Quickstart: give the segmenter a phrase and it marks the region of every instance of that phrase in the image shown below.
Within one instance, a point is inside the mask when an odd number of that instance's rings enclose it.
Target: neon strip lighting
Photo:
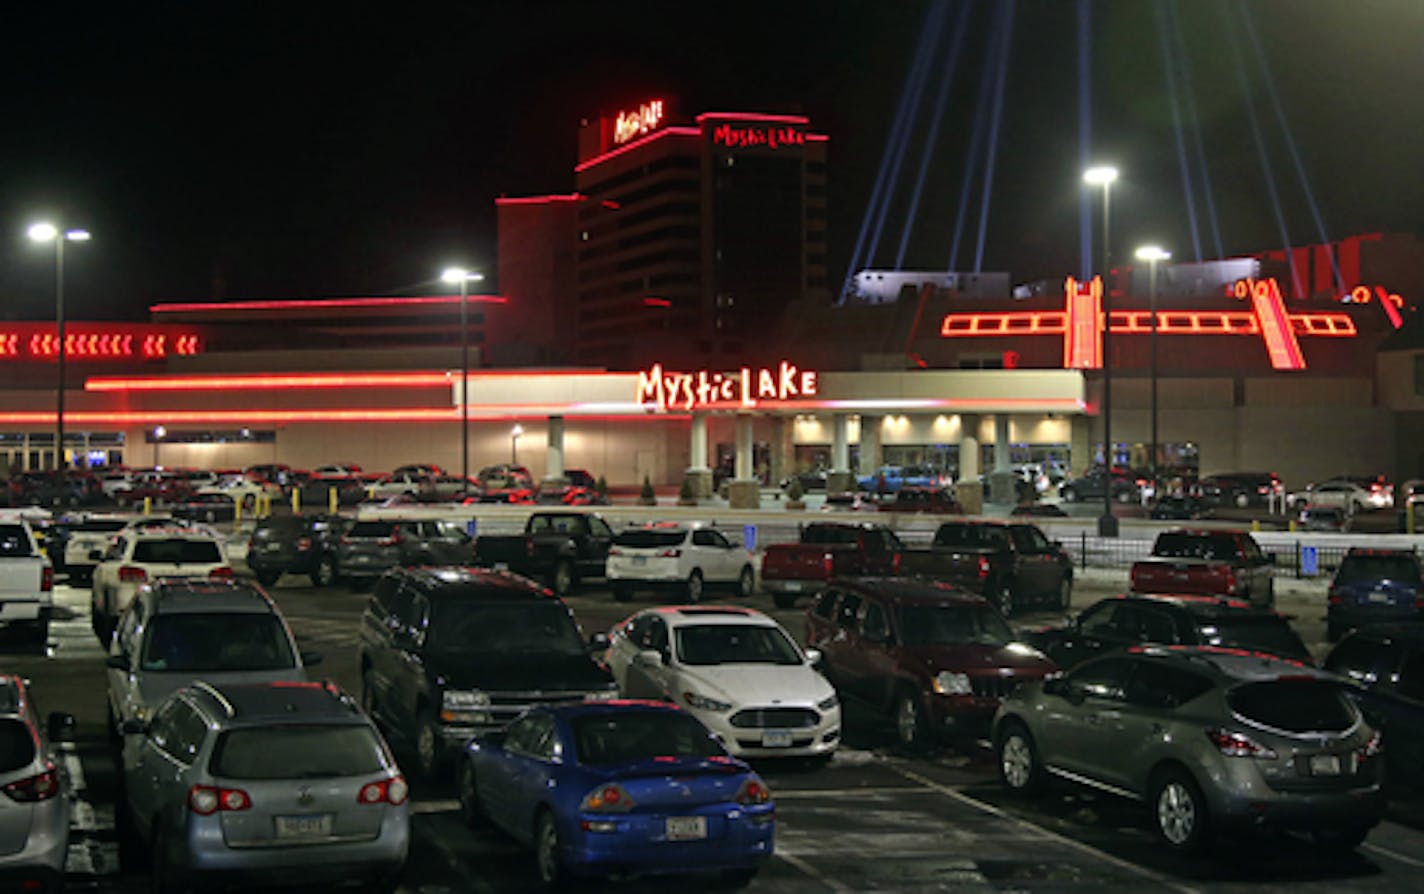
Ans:
[[[662,298],[650,297],[643,298],[643,304],[649,307],[670,308],[672,304],[671,300]]]
[[[829,141],[829,136],[825,134],[818,134],[808,133],[805,137],[807,142],[811,142],[816,143]]]
[[[1053,312],[974,313],[949,314],[944,317],[941,328],[941,335],[945,337],[972,336],[992,336],[1026,334],[1060,334],[1064,332],[1066,313]]]
[[[266,408],[223,411],[184,411],[162,410],[134,411],[65,411],[66,422],[89,425],[154,425],[207,424],[249,425],[263,423],[333,423],[458,422],[462,417],[457,406],[443,408],[382,408],[281,410]],[[539,419],[551,414],[523,406],[486,406],[471,409],[470,418],[474,420]],[[584,421],[613,421],[666,420],[677,416],[647,413],[644,407],[635,407],[624,413],[588,413],[576,414]],[[52,425],[55,421],[54,411],[0,411],[0,423],[24,425]]]
[[[146,359],[159,359],[174,355],[192,356],[202,352],[200,336],[189,332],[154,331],[152,327],[136,328],[123,330],[67,331],[64,340],[64,352],[67,360],[80,360],[139,357]],[[30,325],[22,329],[0,330],[0,357],[22,359],[57,360],[61,345],[53,324],[47,327]]]
[[[1385,311],[1388,319],[1391,325],[1394,329],[1399,329],[1403,324],[1403,320],[1398,308],[1395,303],[1396,296],[1389,295],[1383,287],[1375,286],[1379,297],[1379,302]]]
[[[998,407],[1042,407],[1047,409],[1084,410],[1087,404],[1081,399],[1069,398],[1036,399],[1027,398],[948,398],[944,399],[855,399],[815,401],[775,402],[781,406],[772,408],[827,409],[861,409],[872,410],[956,408],[979,409]],[[773,402],[758,402],[758,407],[771,406]]]
[[[780,114],[748,113],[704,113],[696,116],[695,120],[699,125],[708,120],[728,120],[766,122],[794,124],[809,124],[809,118],[805,116]]]
[[[498,206],[513,205],[535,205],[578,202],[586,199],[587,197],[578,193],[573,194],[520,197],[497,197],[494,203]]]
[[[269,300],[234,302],[197,302],[156,304],[149,307],[150,313],[209,312],[222,313],[261,310],[327,309],[350,308],[403,307],[432,306],[459,306],[461,298],[457,295],[399,298],[370,298]],[[468,295],[468,303],[507,303],[507,298],[499,295]]]
[[[1022,335],[1064,335],[1066,314],[1058,311],[948,314],[942,319],[941,337],[1000,337]],[[1191,311],[1158,311],[1158,332],[1164,335],[1257,335],[1261,332],[1256,316],[1251,312]],[[1325,337],[1353,337],[1358,334],[1354,321],[1347,313],[1317,313],[1287,314],[1292,330],[1298,335]],[[1151,313],[1147,311],[1112,311],[1112,330],[1114,334],[1149,334],[1151,330]]]
[[[619,155],[649,144],[654,141],[670,136],[700,136],[702,131],[698,128],[686,127],[667,127],[619,147],[589,159],[576,165],[574,169],[575,173],[580,173],[591,167],[604,162]]]
[[[1306,365],[1278,287],[1274,278],[1256,283],[1252,291],[1252,302],[1273,369],[1304,370]]]
[[[1063,366],[1067,369],[1096,369],[1102,366],[1101,316],[1102,312],[1102,279],[1094,276],[1087,284],[1081,284],[1070,276],[1065,283],[1066,302],[1064,316],[1064,353]]]
[[[449,387],[459,377],[437,372],[414,372],[410,373],[344,373],[340,374],[238,375],[144,377],[96,377],[86,380],[84,390],[98,392],[157,391],[210,391],[319,389],[324,388]]]

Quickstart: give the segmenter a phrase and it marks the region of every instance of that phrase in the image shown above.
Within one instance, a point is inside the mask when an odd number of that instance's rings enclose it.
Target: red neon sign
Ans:
[[[1277,282],[1274,278],[1254,283],[1252,290],[1252,302],[1256,317],[1274,369],[1303,370],[1306,366],[1299,344],[1289,320]]]
[[[709,407],[756,407],[759,400],[786,401],[792,398],[813,396],[818,393],[818,372],[811,370],[802,370],[784,360],[776,368],[741,367],[737,372],[727,372],[703,370],[696,372],[666,372],[660,363],[638,373],[636,402],[643,405],[652,405],[662,412],[673,410],[689,411]]]
[[[120,330],[88,330],[81,325],[65,333],[64,350],[66,360],[161,359],[171,355],[191,356],[202,352],[201,338],[193,332],[156,331],[150,326],[131,327]],[[60,350],[60,343],[54,324],[14,324],[14,328],[0,330],[0,358],[39,360],[57,360]]]
[[[785,146],[803,146],[806,141],[806,134],[792,126],[761,126],[757,125],[739,126],[724,123],[716,126],[712,132],[712,140],[715,145],[731,148],[742,148],[763,147],[775,149]]]
[[[1102,292],[1103,284],[1100,277],[1095,276],[1086,284],[1077,282],[1072,276],[1065,282],[1066,300],[1064,316],[1064,353],[1063,366],[1067,369],[1093,369],[1102,367]]]
[[[651,132],[661,125],[664,119],[664,100],[656,99],[642,105],[632,112],[619,111],[614,121],[613,144],[619,145]]]

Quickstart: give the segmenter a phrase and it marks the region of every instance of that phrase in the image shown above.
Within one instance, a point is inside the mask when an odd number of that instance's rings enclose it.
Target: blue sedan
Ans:
[[[460,802],[466,819],[473,825],[493,824],[535,851],[540,881],[552,888],[572,875],[649,874],[719,871],[733,884],[747,884],[773,852],[774,808],[767,785],[746,764],[730,755],[699,720],[673,706],[661,703],[623,700],[532,709],[501,732],[471,741],[459,769]]]

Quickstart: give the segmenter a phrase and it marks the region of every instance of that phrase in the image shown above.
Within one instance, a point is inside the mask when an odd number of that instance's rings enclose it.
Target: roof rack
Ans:
[[[225,712],[227,717],[231,718],[235,716],[235,708],[227,698],[211,684],[206,681],[199,680],[191,684],[191,688],[202,692],[214,699]]]

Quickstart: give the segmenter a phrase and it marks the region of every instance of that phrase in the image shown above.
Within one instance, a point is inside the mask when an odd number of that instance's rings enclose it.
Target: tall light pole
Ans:
[[[1138,260],[1147,260],[1149,267],[1150,339],[1150,419],[1151,439],[1149,456],[1154,499],[1161,499],[1158,459],[1158,413],[1157,302],[1157,263],[1170,259],[1171,253],[1158,246],[1150,245],[1137,248],[1135,255]]]
[[[482,274],[457,267],[451,267],[443,271],[441,278],[445,283],[458,283],[460,291],[460,318],[461,376],[459,393],[461,406],[461,471],[462,493],[467,493],[469,484],[468,459],[469,455],[468,440],[469,436],[468,393],[469,379],[468,282],[483,280]]]
[[[79,242],[88,241],[91,237],[87,230],[80,229],[62,230],[49,222],[42,222],[31,225],[27,231],[30,239],[36,242],[53,242],[55,246],[55,297],[57,336],[56,436],[53,467],[57,470],[64,468],[64,414],[66,351],[66,333],[63,290],[64,244],[70,241]]]
[[[1113,456],[1111,436],[1111,361],[1110,342],[1111,318],[1110,192],[1111,185],[1118,177],[1118,169],[1110,166],[1097,166],[1084,171],[1083,178],[1085,184],[1102,187],[1103,199],[1103,240],[1102,297],[1103,319],[1102,343],[1103,355],[1103,412],[1104,468],[1105,479],[1103,515],[1099,520],[1099,535],[1105,537],[1118,537],[1118,522],[1112,511],[1113,487]]]
[[[518,466],[517,457],[517,442],[524,432],[521,424],[515,424],[511,431],[511,465]]]

